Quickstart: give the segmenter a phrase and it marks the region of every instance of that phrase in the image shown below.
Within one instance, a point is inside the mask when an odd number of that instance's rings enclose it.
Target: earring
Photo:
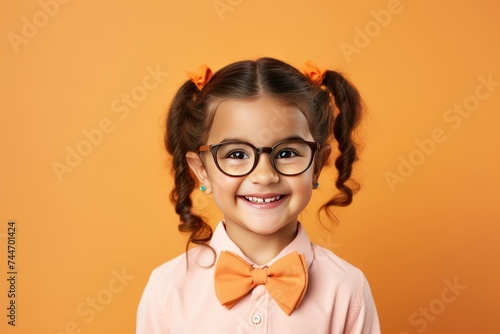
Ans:
[[[202,192],[206,191],[206,186],[205,185],[201,185],[200,188],[200,189]]]
[[[320,185],[319,182],[316,182],[313,187],[313,189],[315,189],[319,188]]]

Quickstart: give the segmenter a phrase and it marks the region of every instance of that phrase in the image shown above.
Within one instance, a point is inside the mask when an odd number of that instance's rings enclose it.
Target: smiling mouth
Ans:
[[[279,200],[285,196],[282,195],[278,195],[280,196],[276,196],[267,198],[262,198],[250,196],[243,196],[246,200],[252,203],[271,203]]]

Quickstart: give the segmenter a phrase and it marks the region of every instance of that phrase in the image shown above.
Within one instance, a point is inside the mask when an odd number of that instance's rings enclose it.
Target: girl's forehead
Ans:
[[[209,133],[208,144],[218,143],[224,140],[233,139],[243,140],[259,146],[269,146],[285,138],[292,137],[301,137],[306,140],[313,140],[306,117],[299,109],[293,106],[287,105],[268,98],[260,98],[252,101],[229,100],[221,102],[215,111],[213,122]]]

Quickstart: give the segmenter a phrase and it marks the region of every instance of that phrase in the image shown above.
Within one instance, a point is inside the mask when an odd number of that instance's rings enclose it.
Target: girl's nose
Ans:
[[[279,175],[277,171],[273,167],[270,158],[269,154],[260,154],[259,158],[257,165],[253,171],[249,175],[250,181],[253,183],[257,183],[267,185],[265,184],[277,183],[279,180]]]

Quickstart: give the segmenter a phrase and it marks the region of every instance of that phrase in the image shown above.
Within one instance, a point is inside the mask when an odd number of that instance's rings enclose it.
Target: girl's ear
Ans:
[[[190,151],[186,153],[186,159],[188,163],[190,169],[195,175],[201,184],[201,185],[205,187],[204,194],[211,194],[211,188],[207,172],[199,154]]]
[[[318,158],[316,161],[314,175],[314,183],[318,182],[319,176],[323,167],[326,163],[328,159],[331,154],[332,150],[330,145],[326,144],[320,148],[320,150],[318,153]]]

